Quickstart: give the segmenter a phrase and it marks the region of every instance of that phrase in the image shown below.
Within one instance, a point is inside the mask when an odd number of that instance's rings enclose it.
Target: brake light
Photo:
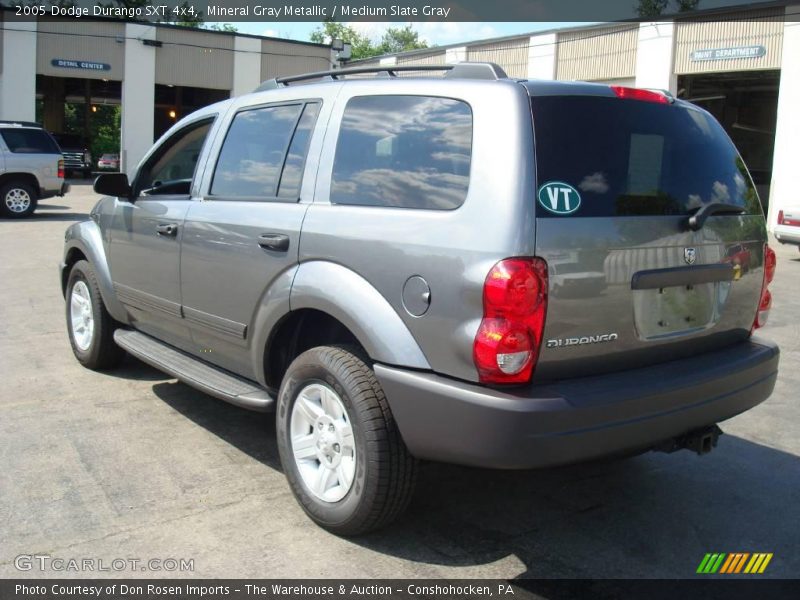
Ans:
[[[765,244],[764,257],[764,274],[760,299],[758,308],[751,331],[763,327],[767,322],[772,303],[772,295],[768,288],[769,284],[774,279],[777,263],[775,251]]]
[[[482,383],[527,383],[531,377],[538,358],[546,314],[548,281],[546,262],[540,258],[513,258],[502,260],[495,265],[488,274],[483,287],[483,317],[474,341],[473,358]]]
[[[779,225],[783,225],[784,223],[784,214],[783,210],[780,210],[778,214],[778,223]]]
[[[57,165],[57,177],[61,179],[63,179],[65,175],[64,168],[64,161],[63,159],[59,159]]]
[[[670,99],[664,94],[650,90],[612,85],[610,87],[614,92],[618,98],[645,101],[659,103],[670,104]]]

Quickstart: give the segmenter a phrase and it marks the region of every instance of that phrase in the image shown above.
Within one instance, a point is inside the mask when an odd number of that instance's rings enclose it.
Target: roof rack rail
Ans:
[[[421,71],[445,71],[445,77],[449,79],[468,79],[491,80],[506,79],[508,76],[502,68],[494,63],[486,62],[463,62],[449,65],[382,65],[371,67],[354,67],[288,76],[266,80],[253,91],[258,92],[276,89],[294,83],[318,79],[332,81],[339,80],[342,76],[365,74],[375,74],[379,77],[396,77],[397,73]]]
[[[40,128],[43,126],[39,123],[29,121],[17,120],[0,120],[0,124],[5,125],[14,125],[28,127],[35,127]]]

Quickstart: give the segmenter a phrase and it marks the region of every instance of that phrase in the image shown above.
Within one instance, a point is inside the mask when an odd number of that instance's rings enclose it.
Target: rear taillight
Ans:
[[[610,87],[619,98],[669,104],[671,99],[666,95],[662,93],[649,90],[643,89],[612,85]]]
[[[481,383],[524,383],[529,382],[539,354],[547,307],[547,264],[542,258],[512,258],[501,260],[491,269],[485,281],[483,291],[483,317],[474,341],[473,356]]]
[[[784,223],[784,213],[781,209],[778,214],[778,221],[777,221],[779,225],[783,225]]]
[[[63,159],[59,159],[57,165],[57,177],[63,179],[65,175],[64,170],[64,161]]]
[[[765,244],[764,259],[764,274],[760,299],[758,308],[751,331],[762,327],[766,324],[772,304],[772,297],[768,287],[774,278],[777,262],[776,254],[769,246]]]

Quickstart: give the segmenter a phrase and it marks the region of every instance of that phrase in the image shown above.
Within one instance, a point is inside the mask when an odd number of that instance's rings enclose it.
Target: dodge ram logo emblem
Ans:
[[[689,247],[684,249],[684,258],[686,263],[690,265],[695,263],[696,259],[696,248]]]

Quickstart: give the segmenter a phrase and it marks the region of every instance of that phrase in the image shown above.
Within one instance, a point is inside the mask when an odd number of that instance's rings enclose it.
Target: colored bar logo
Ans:
[[[706,553],[695,573],[702,574],[738,574],[742,573],[747,574],[762,574],[766,569],[773,556],[773,553]]]

